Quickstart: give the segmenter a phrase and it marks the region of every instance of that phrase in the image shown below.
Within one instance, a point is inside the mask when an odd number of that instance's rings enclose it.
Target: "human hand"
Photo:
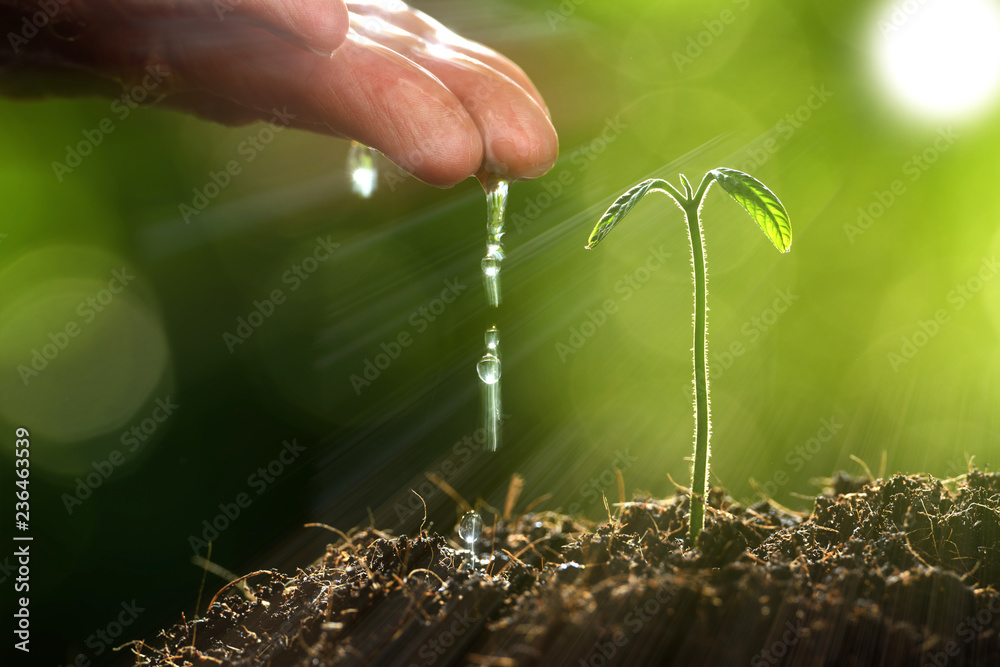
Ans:
[[[553,166],[558,150],[556,134],[541,96],[521,69],[495,51],[460,37],[427,16],[395,0],[117,0],[51,0],[60,7],[47,34],[24,47],[26,53],[43,48],[70,66],[84,66],[130,87],[142,81],[150,67],[164,74],[153,92],[159,103],[231,125],[272,118],[274,109],[286,109],[292,126],[354,140],[380,150],[387,158],[429,184],[447,187],[483,171],[514,179],[536,178]],[[38,5],[27,0],[1,0],[21,4],[25,12],[37,11]]]

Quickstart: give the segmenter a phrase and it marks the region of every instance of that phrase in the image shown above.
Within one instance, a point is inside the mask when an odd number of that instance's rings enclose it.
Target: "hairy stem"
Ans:
[[[705,504],[707,493],[710,425],[709,382],[707,362],[707,275],[703,233],[699,215],[700,202],[707,189],[707,183],[703,182],[696,198],[686,201],[683,207],[687,219],[694,271],[695,308],[694,313],[694,345],[693,350],[695,386],[695,444],[692,475],[689,524],[691,544],[695,547],[697,538],[704,525]]]

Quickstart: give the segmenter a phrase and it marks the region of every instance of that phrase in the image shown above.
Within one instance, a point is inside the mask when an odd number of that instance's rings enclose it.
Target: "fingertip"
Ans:
[[[459,99],[429,72],[412,61],[387,48],[370,41],[352,32],[347,44],[337,51],[331,61],[322,65],[312,87],[312,94],[318,97],[331,125],[360,142],[377,149],[391,161],[420,180],[439,187],[451,187],[475,173],[483,161],[483,143],[478,127]]]
[[[536,149],[532,154],[533,159],[525,164],[524,172],[519,178],[530,179],[541,177],[550,171],[557,161],[559,152],[559,144],[558,135],[547,112],[543,107],[545,114],[544,122],[540,121],[535,124],[534,140]]]
[[[474,174],[483,162],[483,149],[480,134],[471,119],[456,116],[440,118],[413,138],[413,147],[406,151],[401,160],[392,160],[422,182],[438,187],[450,188]]]
[[[517,121],[506,124],[503,132],[489,138],[485,158],[484,167],[491,172],[507,176],[512,180],[528,180],[544,176],[554,165],[558,156],[558,136],[548,116],[540,106],[534,104],[534,109],[518,114]]]
[[[308,34],[302,35],[311,49],[321,55],[329,56],[341,46],[347,38],[350,25],[350,18],[346,4],[340,1],[325,3],[323,12],[316,14],[316,22],[307,28]]]
[[[319,2],[312,0],[247,0],[231,10],[248,21],[268,29],[300,47],[304,46],[315,53],[328,57],[346,41],[350,25],[350,18],[346,3],[341,0],[326,0]]]

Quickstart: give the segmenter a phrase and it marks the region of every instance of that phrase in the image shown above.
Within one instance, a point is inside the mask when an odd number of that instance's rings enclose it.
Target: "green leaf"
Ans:
[[[730,194],[753,218],[779,251],[784,253],[789,251],[792,241],[792,230],[787,212],[775,194],[759,181],[747,174],[733,169],[719,168],[709,172],[724,190]]]
[[[619,197],[602,216],[592,232],[588,240],[587,249],[593,248],[618,224],[651,189],[662,187],[665,183],[660,179],[650,179],[635,186]]]

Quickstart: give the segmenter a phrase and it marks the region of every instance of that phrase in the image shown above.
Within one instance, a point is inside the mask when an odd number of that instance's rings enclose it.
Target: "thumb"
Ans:
[[[345,41],[349,27],[349,14],[344,0],[217,0],[213,3],[220,20],[225,20],[227,16],[265,28],[290,41],[299,42],[314,51],[328,56]]]

